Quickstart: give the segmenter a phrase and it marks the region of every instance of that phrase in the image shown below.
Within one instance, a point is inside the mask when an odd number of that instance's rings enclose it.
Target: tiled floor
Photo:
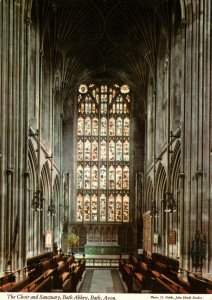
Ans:
[[[96,269],[94,270],[88,269],[86,272],[82,285],[79,292],[92,293],[125,293],[125,290],[120,278],[119,273],[120,272],[116,269],[111,269],[105,270],[107,269],[100,270]]]

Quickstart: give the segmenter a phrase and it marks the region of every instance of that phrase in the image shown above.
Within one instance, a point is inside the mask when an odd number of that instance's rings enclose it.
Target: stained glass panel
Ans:
[[[98,134],[98,119],[97,118],[93,118],[92,123],[92,135],[97,136]]]
[[[109,171],[109,189],[115,189],[115,170],[114,166],[110,166]]]
[[[81,103],[79,106],[79,113],[84,113],[84,103]]]
[[[85,135],[90,136],[91,134],[91,118],[90,117],[86,117],[85,120]]]
[[[86,114],[90,114],[91,112],[91,101],[89,96],[86,96],[85,101],[85,112]]]
[[[116,169],[116,189],[118,190],[122,189],[122,170],[121,166],[118,166]]]
[[[91,221],[97,221],[97,195],[95,194],[93,195],[92,196],[92,201],[91,199],[92,203],[92,210]]]
[[[100,221],[106,221],[106,195],[102,193],[100,196]]]
[[[92,172],[92,189],[97,189],[98,187],[98,169],[96,165],[94,167],[93,165]]]
[[[83,187],[83,169],[82,165],[79,165],[77,169],[77,187],[78,189],[82,189]]]
[[[82,161],[83,159],[83,152],[84,148],[83,150],[84,145],[83,141],[81,138],[78,142],[77,149],[77,157],[78,161]]]
[[[84,170],[84,189],[90,189],[90,166],[86,165],[85,169]]]
[[[101,166],[100,171],[100,175],[101,173],[100,178],[100,189],[106,189],[106,168],[103,164],[103,166]]]
[[[106,136],[107,134],[107,120],[104,116],[102,119],[101,117],[101,134],[102,136]]]
[[[109,202],[108,213],[108,217],[109,221],[114,221],[114,196],[115,195],[111,194],[109,196]]]
[[[79,117],[78,120],[78,135],[83,135],[84,133],[84,119],[81,117]]]
[[[124,120],[124,136],[129,136],[129,130],[130,124],[129,126],[130,121],[129,123],[129,118],[126,117]]]
[[[90,161],[91,157],[91,142],[88,140],[86,140],[85,145],[85,152],[84,156],[85,154],[84,159],[86,161]]]
[[[109,135],[111,136],[115,136],[115,118],[110,118],[109,123]]]
[[[130,102],[129,87],[126,85],[114,85],[108,86],[104,84],[98,86],[94,84],[83,84],[79,86],[78,105],[77,134],[77,180],[76,221],[103,222],[129,222],[129,214],[130,162],[130,147],[129,143],[130,125],[130,119],[129,114]]]
[[[90,221],[90,195],[88,194],[86,194],[84,198],[84,220],[86,221]]]
[[[118,136],[122,136],[122,121],[121,117],[118,117],[116,123],[116,135]]]
[[[98,145],[99,145],[97,140],[94,140],[92,144],[92,161],[97,161],[98,159]]]
[[[129,196],[126,194],[123,199],[123,222],[129,222]]]
[[[106,150],[107,145],[106,140],[102,140],[101,145],[101,161],[106,161],[106,152],[107,148]]]
[[[127,166],[125,166],[123,170],[123,189],[128,190],[129,188],[129,167]]]
[[[122,198],[120,194],[119,193],[116,197],[116,221],[122,221]]]
[[[78,194],[77,197],[77,221],[82,221],[83,217],[83,212],[82,214],[83,210],[83,198],[82,194]]]
[[[128,140],[125,140],[124,144],[123,145],[123,157],[124,161],[129,161],[129,144]]]
[[[121,161],[122,159],[122,143],[119,139],[118,142],[116,144],[116,159],[117,161]]]
[[[110,161],[114,161],[115,159],[115,143],[112,139],[109,143],[109,159]]]

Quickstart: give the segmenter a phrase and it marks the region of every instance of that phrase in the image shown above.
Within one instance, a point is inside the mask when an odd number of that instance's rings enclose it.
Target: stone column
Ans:
[[[1,30],[0,35],[0,45],[4,45],[4,47],[0,47],[0,69],[1,73],[0,88],[0,95],[1,99],[0,104],[0,118],[1,122],[0,131],[0,150],[1,154],[0,163],[0,185],[1,191],[0,195],[1,199],[0,203],[1,203],[0,215],[1,229],[2,235],[0,243],[0,254],[1,259],[0,264],[0,271],[3,275],[5,267],[4,263],[6,259],[6,249],[5,245],[6,225],[6,178],[5,174],[6,166],[6,129],[7,109],[6,105],[7,101],[6,97],[7,71],[7,33],[8,29],[7,16],[7,10],[8,4],[2,1],[0,3],[0,26]]]
[[[13,175],[14,171],[13,160],[13,156],[12,152],[13,152],[12,146],[13,134],[13,119],[14,115],[13,108],[13,92],[12,94],[14,81],[13,72],[13,49],[14,45],[13,34],[13,4],[9,3],[8,8],[8,18],[7,22],[8,26],[8,36],[7,43],[8,41],[7,64],[8,68],[7,72],[7,76],[5,79],[8,83],[5,98],[7,105],[7,110],[6,133],[6,158],[7,164],[6,171],[7,181],[6,185],[7,189],[6,196],[6,214],[5,219],[7,234],[5,234],[5,243],[6,257],[8,265],[9,266],[5,266],[6,270],[11,268],[12,235],[13,227],[13,200],[14,200],[12,188],[13,182]]]
[[[204,50],[203,55],[202,69],[203,77],[202,95],[203,107],[203,133],[202,144],[201,146],[203,149],[202,157],[203,161],[203,177],[202,190],[203,196],[201,200],[202,202],[202,222],[201,226],[202,232],[205,236],[206,246],[206,259],[204,263],[203,275],[208,275],[212,273],[212,257],[211,253],[212,245],[212,200],[212,156],[212,91],[211,89],[212,75],[211,71],[212,67],[212,59],[211,55],[212,51],[211,36],[211,31],[212,5],[211,1],[205,1],[203,9],[204,13],[203,28],[202,27],[203,45]]]
[[[180,189],[179,210],[180,222],[179,226],[180,230],[179,230],[180,252],[180,267],[184,268],[185,252],[184,227],[185,223],[184,216],[185,216],[184,211],[184,186],[185,172],[184,174],[185,166],[185,75],[185,63],[186,47],[185,42],[186,44],[186,21],[182,19],[181,24],[181,34],[182,38],[181,40],[182,46],[182,50],[183,52],[181,58],[182,69],[182,73],[180,85],[181,93],[181,150],[180,171],[181,169],[180,178]]]
[[[25,147],[24,164],[24,206],[25,215],[23,227],[23,243],[22,248],[24,249],[23,252],[23,266],[26,266],[26,262],[27,252],[30,248],[28,245],[30,232],[26,229],[31,227],[33,225],[27,221],[29,221],[29,216],[31,213],[30,209],[31,209],[30,201],[31,203],[32,199],[29,199],[29,195],[28,191],[29,185],[29,175],[28,165],[29,155],[28,151],[29,143],[29,123],[28,125],[29,120],[29,116],[28,110],[29,112],[29,107],[30,81],[29,83],[30,77],[30,41],[31,25],[32,23],[30,18],[26,17],[25,21],[26,39],[26,48],[25,57],[26,61],[25,80],[25,95],[24,108],[25,106],[24,113],[24,143]],[[26,245],[24,248],[23,244],[24,245]]]

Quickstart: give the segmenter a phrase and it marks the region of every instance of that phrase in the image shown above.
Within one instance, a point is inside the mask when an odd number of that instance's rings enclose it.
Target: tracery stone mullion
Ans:
[[[25,210],[26,208],[25,214],[24,235],[24,239],[26,247],[25,251],[26,251],[24,259],[26,259],[27,255],[27,253],[31,251],[32,248],[31,243],[31,239],[29,239],[30,235],[30,231],[26,231],[26,228],[32,228],[33,224],[30,217],[31,215],[31,208],[32,194],[29,189],[33,187],[33,183],[31,181],[31,186],[29,180],[30,182],[29,157],[29,127],[29,123],[28,125],[29,119],[29,109],[30,93],[29,88],[30,90],[30,80],[29,82],[30,74],[30,58],[31,50],[30,46],[31,38],[31,26],[32,22],[29,16],[27,15],[25,20],[26,40],[26,53],[25,51],[26,62],[25,85],[26,83],[25,98],[24,104],[25,108],[25,113],[24,120],[25,118],[24,124],[25,128],[25,138],[24,136],[25,142],[25,146],[24,169],[25,174],[24,183],[24,194]],[[25,261],[24,264],[26,264]],[[33,171],[32,169],[31,172]],[[31,178],[32,180],[32,175]]]
[[[6,252],[6,247],[5,243],[6,239],[6,231],[7,226],[5,221],[7,217],[6,214],[6,178],[5,174],[6,166],[6,129],[7,109],[6,88],[7,64],[7,42],[6,44],[7,38],[7,30],[8,25],[7,20],[7,5],[2,1],[0,4],[0,16],[1,24],[0,28],[2,28],[0,35],[0,67],[1,72],[0,87],[1,99],[0,103],[1,107],[0,111],[1,121],[0,134],[1,132],[1,141],[0,139],[1,144],[0,153],[1,151],[0,165],[1,169],[0,170],[1,197],[1,206],[0,213],[1,217],[0,220],[1,224],[2,236],[0,243],[1,243],[0,254],[1,259],[0,263],[1,271],[5,270]]]
[[[14,83],[13,78],[13,6],[10,1],[8,5],[8,11],[5,13],[8,14],[8,41],[7,39],[8,44],[7,62],[8,63],[7,78],[6,80],[8,84],[7,87],[7,126],[6,131],[7,136],[6,145],[7,153],[6,157],[7,165],[6,173],[7,179],[6,214],[6,228],[9,233],[5,237],[5,245],[7,250],[6,254],[7,258],[7,264],[6,268],[11,268],[11,258],[12,242],[13,222],[10,221],[15,219],[12,218],[13,202],[13,194],[12,187],[14,167],[13,163],[14,163],[12,156],[12,143],[13,133],[12,129],[13,121],[13,101],[12,88]]]
[[[193,238],[195,230],[199,228],[201,220],[198,220],[198,183],[200,178],[198,174],[199,148],[198,150],[199,128],[199,122],[195,122],[199,116],[199,109],[198,105],[199,99],[199,87],[200,83],[199,72],[199,50],[201,46],[199,43],[199,11],[198,4],[199,0],[194,0],[196,1],[192,1],[192,13],[193,17],[192,30],[192,45],[191,43],[192,50],[191,54],[192,58],[191,74],[192,86],[191,84],[192,89],[191,94],[192,109],[191,114],[191,141],[192,153],[194,156],[193,160],[191,164],[191,177],[192,175],[191,184],[191,189],[193,192],[191,196],[191,239]],[[193,220],[192,215],[196,217],[196,221]]]
[[[28,104],[25,108],[25,100],[28,101],[26,98],[24,76],[26,73],[25,63],[26,59],[25,44],[26,41],[25,36],[25,19],[24,21],[25,14],[24,5],[23,1],[19,8],[19,12],[20,16],[18,20],[19,24],[19,31],[20,33],[18,37],[19,54],[19,69],[18,67],[19,76],[16,77],[19,78],[19,93],[20,101],[19,112],[19,116],[21,116],[19,126],[18,126],[20,134],[18,146],[19,152],[19,168],[18,179],[20,190],[17,201],[19,204],[19,212],[20,218],[19,220],[20,228],[18,244],[18,263],[17,267],[22,268],[26,266],[26,230],[27,232],[26,223],[26,217],[25,217],[27,197],[27,186],[25,181],[28,180],[24,173],[27,167],[28,147],[28,128],[27,124],[28,116]],[[24,219],[24,223],[20,221]]]
[[[23,171],[18,167],[21,163],[18,156],[19,148],[19,139],[23,133],[23,131],[20,136],[15,133],[19,132],[19,118],[23,122],[24,118],[22,119],[23,114],[19,114],[19,102],[17,99],[21,100],[19,96],[20,92],[21,79],[19,75],[20,65],[20,57],[21,59],[19,48],[19,38],[21,33],[20,22],[20,12],[18,6],[14,6],[14,12],[13,14],[14,18],[13,23],[15,24],[13,34],[14,45],[13,60],[13,75],[14,81],[12,87],[12,91],[13,105],[12,109],[13,113],[13,124],[12,129],[13,135],[12,139],[13,145],[13,156],[14,176],[13,185],[12,187],[14,202],[13,201],[12,215],[16,216],[17,219],[14,226],[13,235],[16,231],[16,226],[20,227],[19,203],[18,199],[22,198],[22,182],[20,179],[20,173]],[[18,260],[21,253],[16,247],[13,251],[14,253],[12,261],[12,269],[16,269],[19,264]],[[19,240],[19,234],[15,234],[17,235],[16,239]]]
[[[185,87],[186,69],[186,65],[185,61],[186,57],[186,25],[185,20],[181,20],[181,42],[182,46],[181,47],[183,54],[181,57],[181,60],[182,72],[180,84],[181,96],[181,148],[180,171],[180,180],[179,184],[180,188],[179,209],[180,218],[179,231],[180,254],[180,260],[179,264],[181,268],[185,268],[185,259],[186,255],[185,240],[185,218],[185,204],[184,206],[185,198],[185,136],[186,138],[185,118],[186,114],[185,113],[185,105],[186,91]]]
[[[184,226],[184,233],[185,243],[184,254],[185,252],[184,266],[186,269],[190,269],[190,259],[189,255],[190,251],[191,221],[191,186],[190,184],[192,179],[191,172],[190,150],[191,140],[191,117],[192,105],[191,101],[192,95],[191,96],[192,81],[191,77],[192,67],[192,51],[191,47],[192,43],[191,17],[191,12],[187,12],[187,25],[186,29],[185,52],[185,119],[184,117],[185,123],[185,165],[185,191],[184,195],[185,199],[184,206],[184,213],[185,217]]]
[[[211,46],[211,31],[210,33],[211,25],[210,27],[212,17],[211,12],[212,10],[211,1],[205,1],[203,9],[204,9],[203,32],[204,39],[203,44],[203,55],[202,74],[204,74],[202,90],[202,96],[204,101],[203,106],[203,142],[201,146],[203,147],[203,151],[202,155],[203,161],[203,183],[202,190],[203,188],[202,207],[202,213],[204,217],[202,221],[202,231],[206,238],[206,258],[204,267],[206,274],[210,270],[211,266],[210,258],[212,246],[212,233],[211,229],[212,225],[211,223],[212,215],[211,216],[212,208],[212,204],[210,200],[212,195],[210,189],[211,185],[212,171],[211,165],[212,157],[211,153],[212,137],[211,127],[212,121],[212,110],[211,75],[211,69],[212,65],[211,54],[212,51]]]

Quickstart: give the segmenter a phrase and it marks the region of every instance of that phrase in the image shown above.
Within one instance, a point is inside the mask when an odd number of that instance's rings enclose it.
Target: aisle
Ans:
[[[119,273],[120,272],[116,269],[102,270],[103,269],[99,270],[88,269],[86,272],[83,282],[79,291],[79,292],[84,293],[125,293],[125,290],[120,278]]]

